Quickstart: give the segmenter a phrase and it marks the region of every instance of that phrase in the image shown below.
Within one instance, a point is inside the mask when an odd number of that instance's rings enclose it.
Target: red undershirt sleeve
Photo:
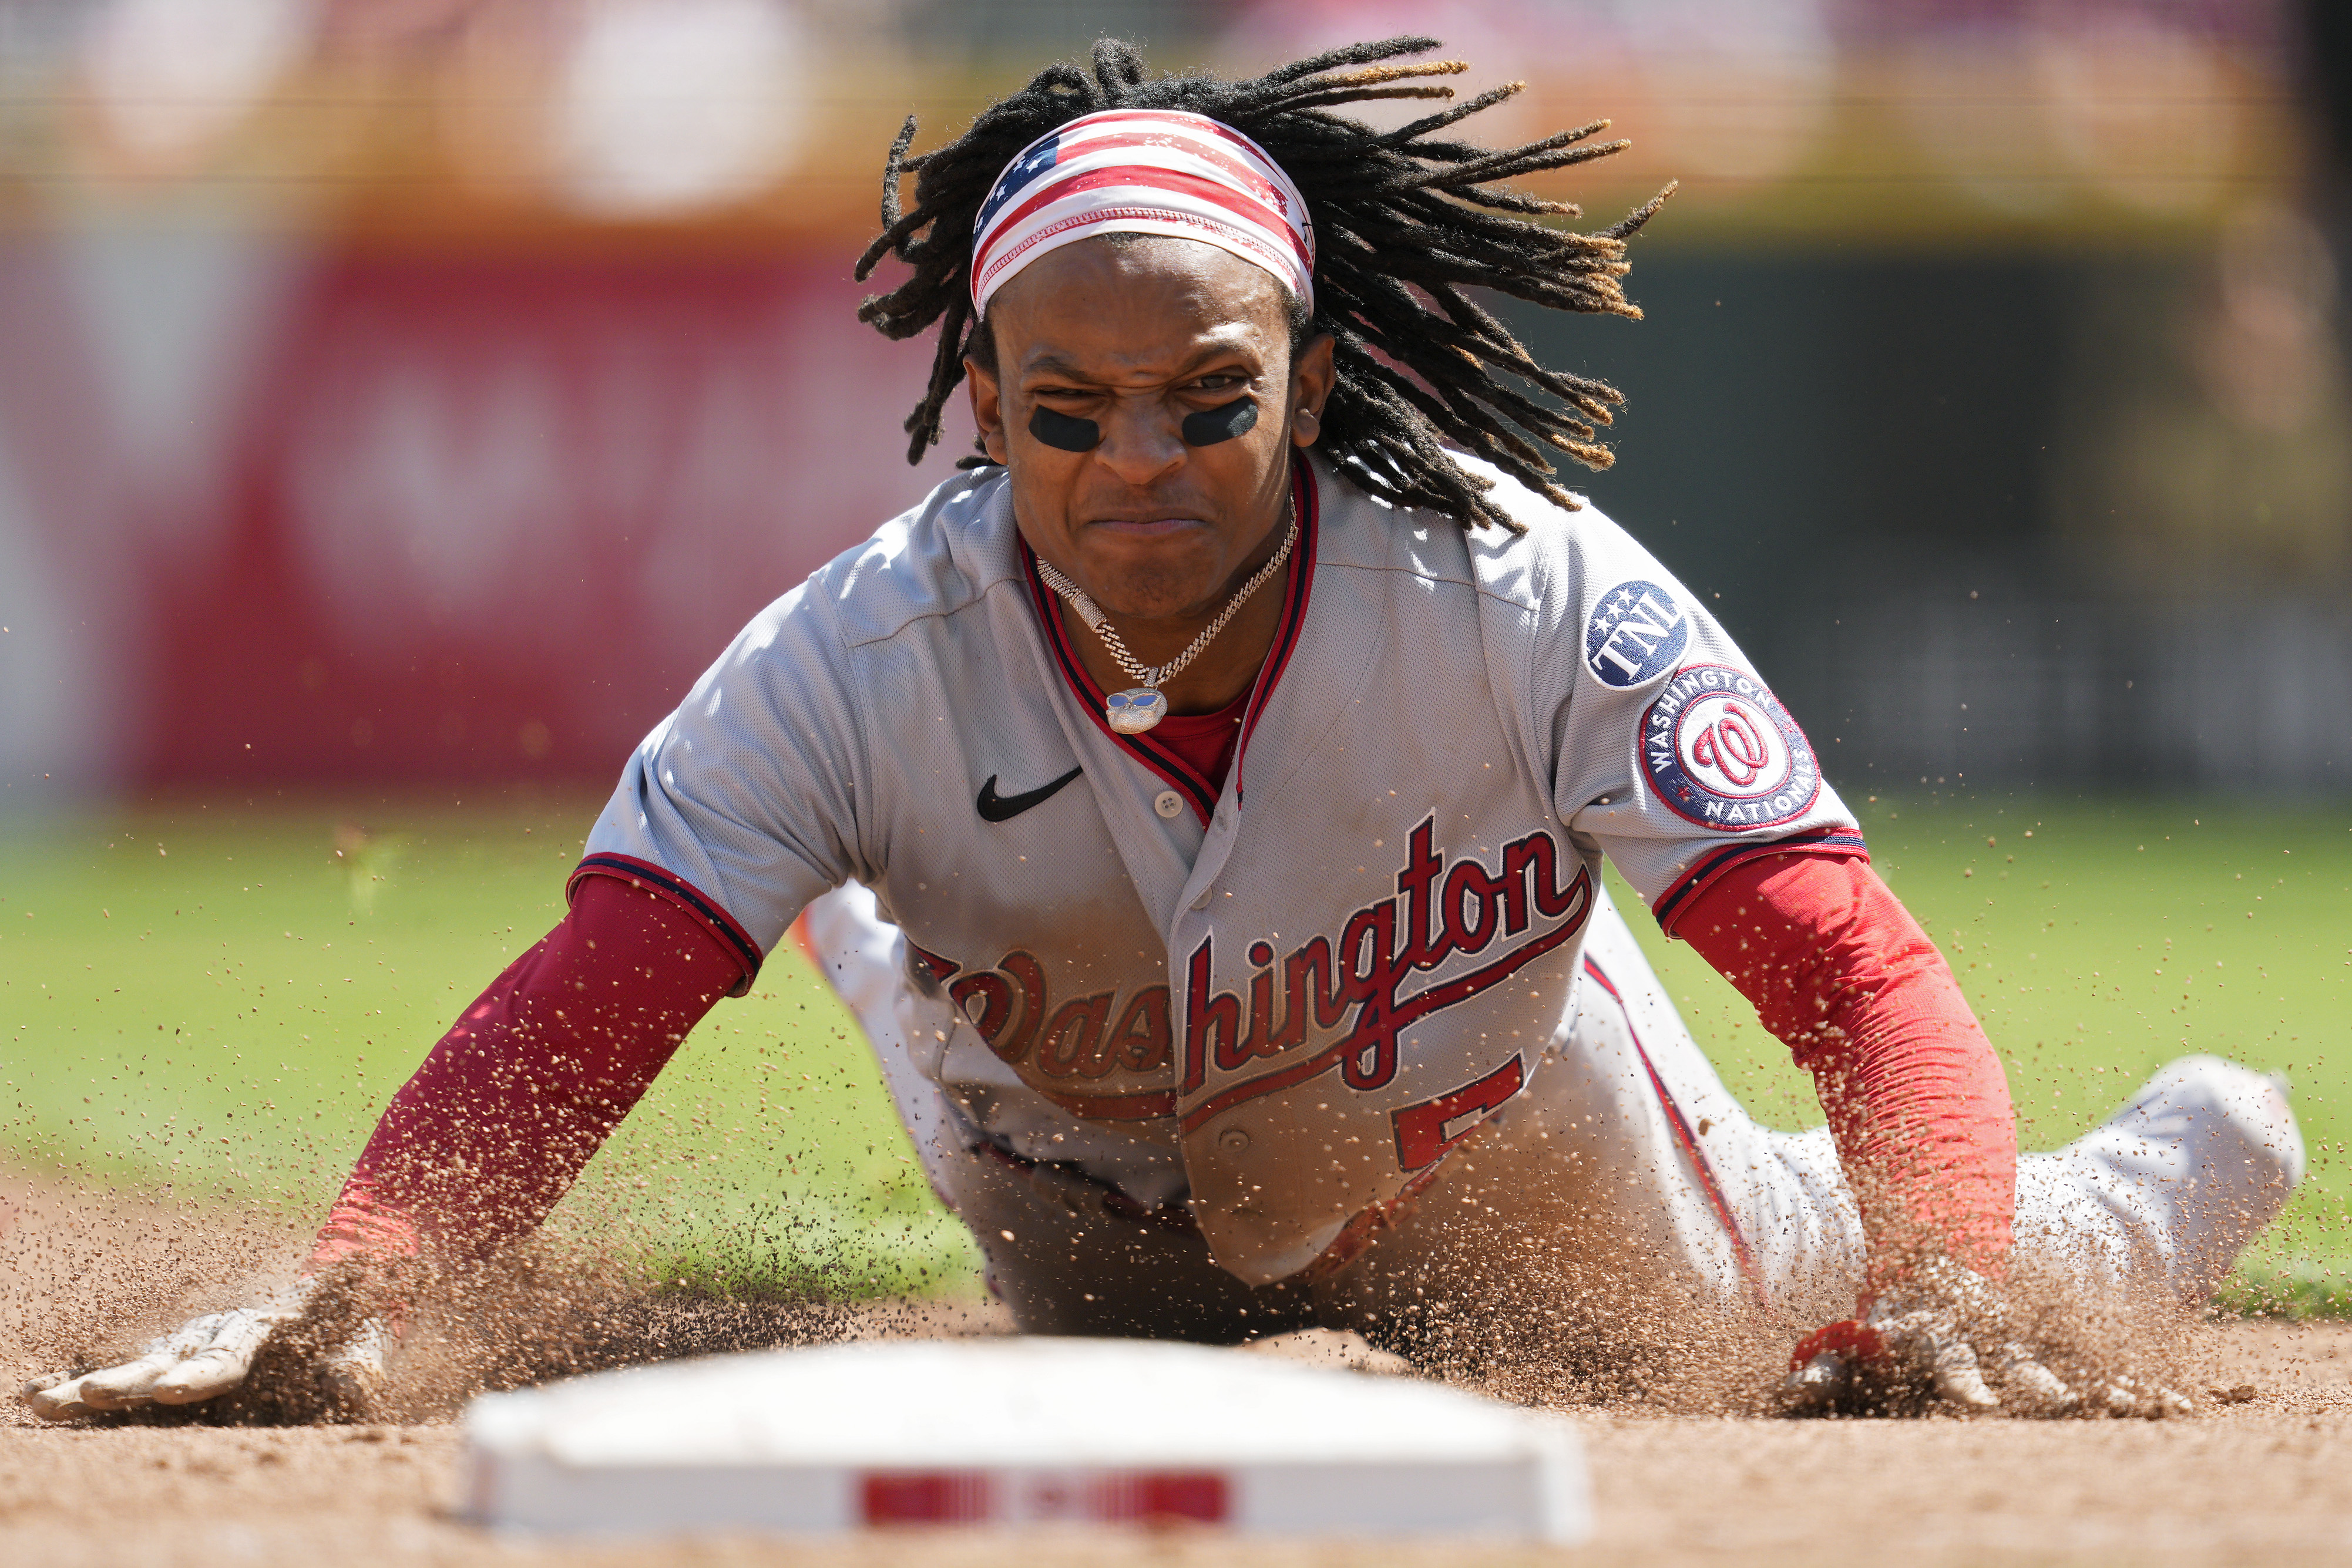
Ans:
[[[478,1258],[515,1240],[538,1225],[648,1086],[694,1025],[745,977],[744,965],[701,915],[660,891],[614,876],[580,878],[566,918],[507,969],[457,1020],[391,1102],[319,1236],[310,1264],[313,1270],[354,1255],[412,1256],[428,1246],[446,1255]]]
[[[2011,1243],[2017,1150],[2013,1113],[2002,1067],[1941,954],[1864,858],[1759,856],[1725,873],[1681,912],[1667,933],[1687,941],[1756,1007],[1760,1021],[1814,1078],[1848,1181],[1862,1207],[1874,1289],[1911,1254],[1939,1251],[1996,1278],[2003,1272]]]

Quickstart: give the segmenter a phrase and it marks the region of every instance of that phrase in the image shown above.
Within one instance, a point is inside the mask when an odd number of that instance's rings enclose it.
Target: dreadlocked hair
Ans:
[[[880,234],[856,264],[861,282],[887,255],[909,265],[913,274],[889,293],[866,298],[858,316],[895,340],[941,327],[927,394],[906,422],[910,464],[939,440],[944,404],[962,378],[964,359],[992,365],[995,347],[985,320],[974,321],[968,273],[977,215],[1001,170],[1032,142],[1077,117],[1114,108],[1189,110],[1236,128],[1261,144],[1301,189],[1318,240],[1313,317],[1294,311],[1294,349],[1321,332],[1335,339],[1336,382],[1323,413],[1318,444],[1350,484],[1391,504],[1433,508],[1472,528],[1489,523],[1524,531],[1488,495],[1493,483],[1455,465],[1444,444],[1484,458],[1564,507],[1580,503],[1558,484],[1546,448],[1600,470],[1614,460],[1596,436],[1623,396],[1605,382],[1544,368],[1468,291],[1478,287],[1556,308],[1641,319],[1622,292],[1627,239],[1661,207],[1673,185],[1613,225],[1588,235],[1538,220],[1582,215],[1579,207],[1506,189],[1499,182],[1607,156],[1629,142],[1588,143],[1606,119],[1517,147],[1489,150],[1437,135],[1524,89],[1514,81],[1387,132],[1330,111],[1338,105],[1383,99],[1452,99],[1454,89],[1424,80],[1465,72],[1464,61],[1382,64],[1441,47],[1433,37],[1404,37],[1331,50],[1240,82],[1201,74],[1149,78],[1139,52],[1115,39],[1096,44],[1090,68],[1065,61],[1045,68],[1022,90],[984,110],[958,140],[909,157],[917,120],[910,116],[892,143],[884,172]],[[919,175],[913,208],[902,206],[902,177]],[[1504,384],[1505,374],[1552,402]]]

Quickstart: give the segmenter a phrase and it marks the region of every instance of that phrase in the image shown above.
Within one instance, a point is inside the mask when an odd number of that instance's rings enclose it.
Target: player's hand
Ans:
[[[19,1396],[37,1418],[65,1422],[96,1414],[201,1403],[243,1386],[265,1346],[310,1317],[317,1287],[307,1281],[257,1305],[202,1315],[150,1343],[136,1359],[89,1372],[60,1372],[34,1379],[21,1387]],[[386,1382],[385,1357],[391,1336],[381,1320],[367,1316],[317,1352],[313,1369],[328,1402],[348,1415],[362,1415],[373,1406]]]
[[[2189,1413],[2189,1402],[2174,1391],[2119,1375],[2105,1375],[2082,1388],[2073,1387],[2041,1363],[2025,1343],[1999,1291],[1980,1275],[1939,1260],[1919,1267],[1906,1283],[1883,1294],[1863,1316],[1818,1330],[1797,1345],[1780,1392],[1783,1409],[1793,1415],[1881,1411],[1925,1396],[1959,1413],[2003,1410],[2035,1416],[2100,1415],[2157,1418]]]

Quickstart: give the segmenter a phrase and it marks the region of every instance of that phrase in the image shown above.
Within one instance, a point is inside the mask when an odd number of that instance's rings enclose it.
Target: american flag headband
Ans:
[[[1080,117],[1033,142],[1002,172],[977,217],[971,277],[975,312],[984,317],[994,293],[1030,263],[1065,245],[1104,233],[1162,235],[1206,242],[1265,268],[1312,309],[1315,239],[1304,200],[1294,183],[1261,146],[1236,130],[1203,116],[1181,111],[1114,110]]]

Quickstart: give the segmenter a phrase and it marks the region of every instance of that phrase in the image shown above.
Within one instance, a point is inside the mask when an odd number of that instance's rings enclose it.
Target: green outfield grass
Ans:
[[[306,1230],[363,1140],[377,1111],[467,998],[552,922],[593,802],[542,800],[487,804],[208,803],[0,826],[0,1159],[121,1186],[260,1199]],[[2325,1294],[2352,1260],[2338,1146],[2352,1061],[2338,1046],[2352,991],[2352,833],[2343,810],[2041,800],[1953,801],[1924,798],[1858,801],[1878,865],[1949,955],[2008,1063],[2028,1147],[2053,1147],[2105,1114],[2151,1070],[2186,1051],[2210,1051],[2290,1075],[2315,1153],[2315,1176],[2252,1263]],[[851,1293],[971,1283],[973,1249],[922,1183],[862,1040],[830,993],[788,945],[766,967],[754,998],[721,1005],[598,1161],[569,1210],[575,1223],[660,1245],[662,1272],[705,1289],[804,1279]],[[1622,884],[1615,891],[1689,1021],[1736,1091],[1768,1121],[1789,1127],[1818,1120],[1808,1084],[1729,989],[1682,946],[1663,942]]]
[[[121,1186],[256,1199],[280,1208],[298,1233],[314,1225],[383,1107],[464,1003],[561,915],[561,893],[596,800],[340,809],[328,803],[155,808],[107,818],[0,823],[0,1156]],[[558,1217],[625,1245],[658,1248],[657,1270],[707,1291],[767,1282],[855,1295],[893,1293],[971,1280],[977,1255],[923,1182],[861,1035],[795,946],[787,943],[762,970],[754,996],[720,1005],[597,1159]]]

